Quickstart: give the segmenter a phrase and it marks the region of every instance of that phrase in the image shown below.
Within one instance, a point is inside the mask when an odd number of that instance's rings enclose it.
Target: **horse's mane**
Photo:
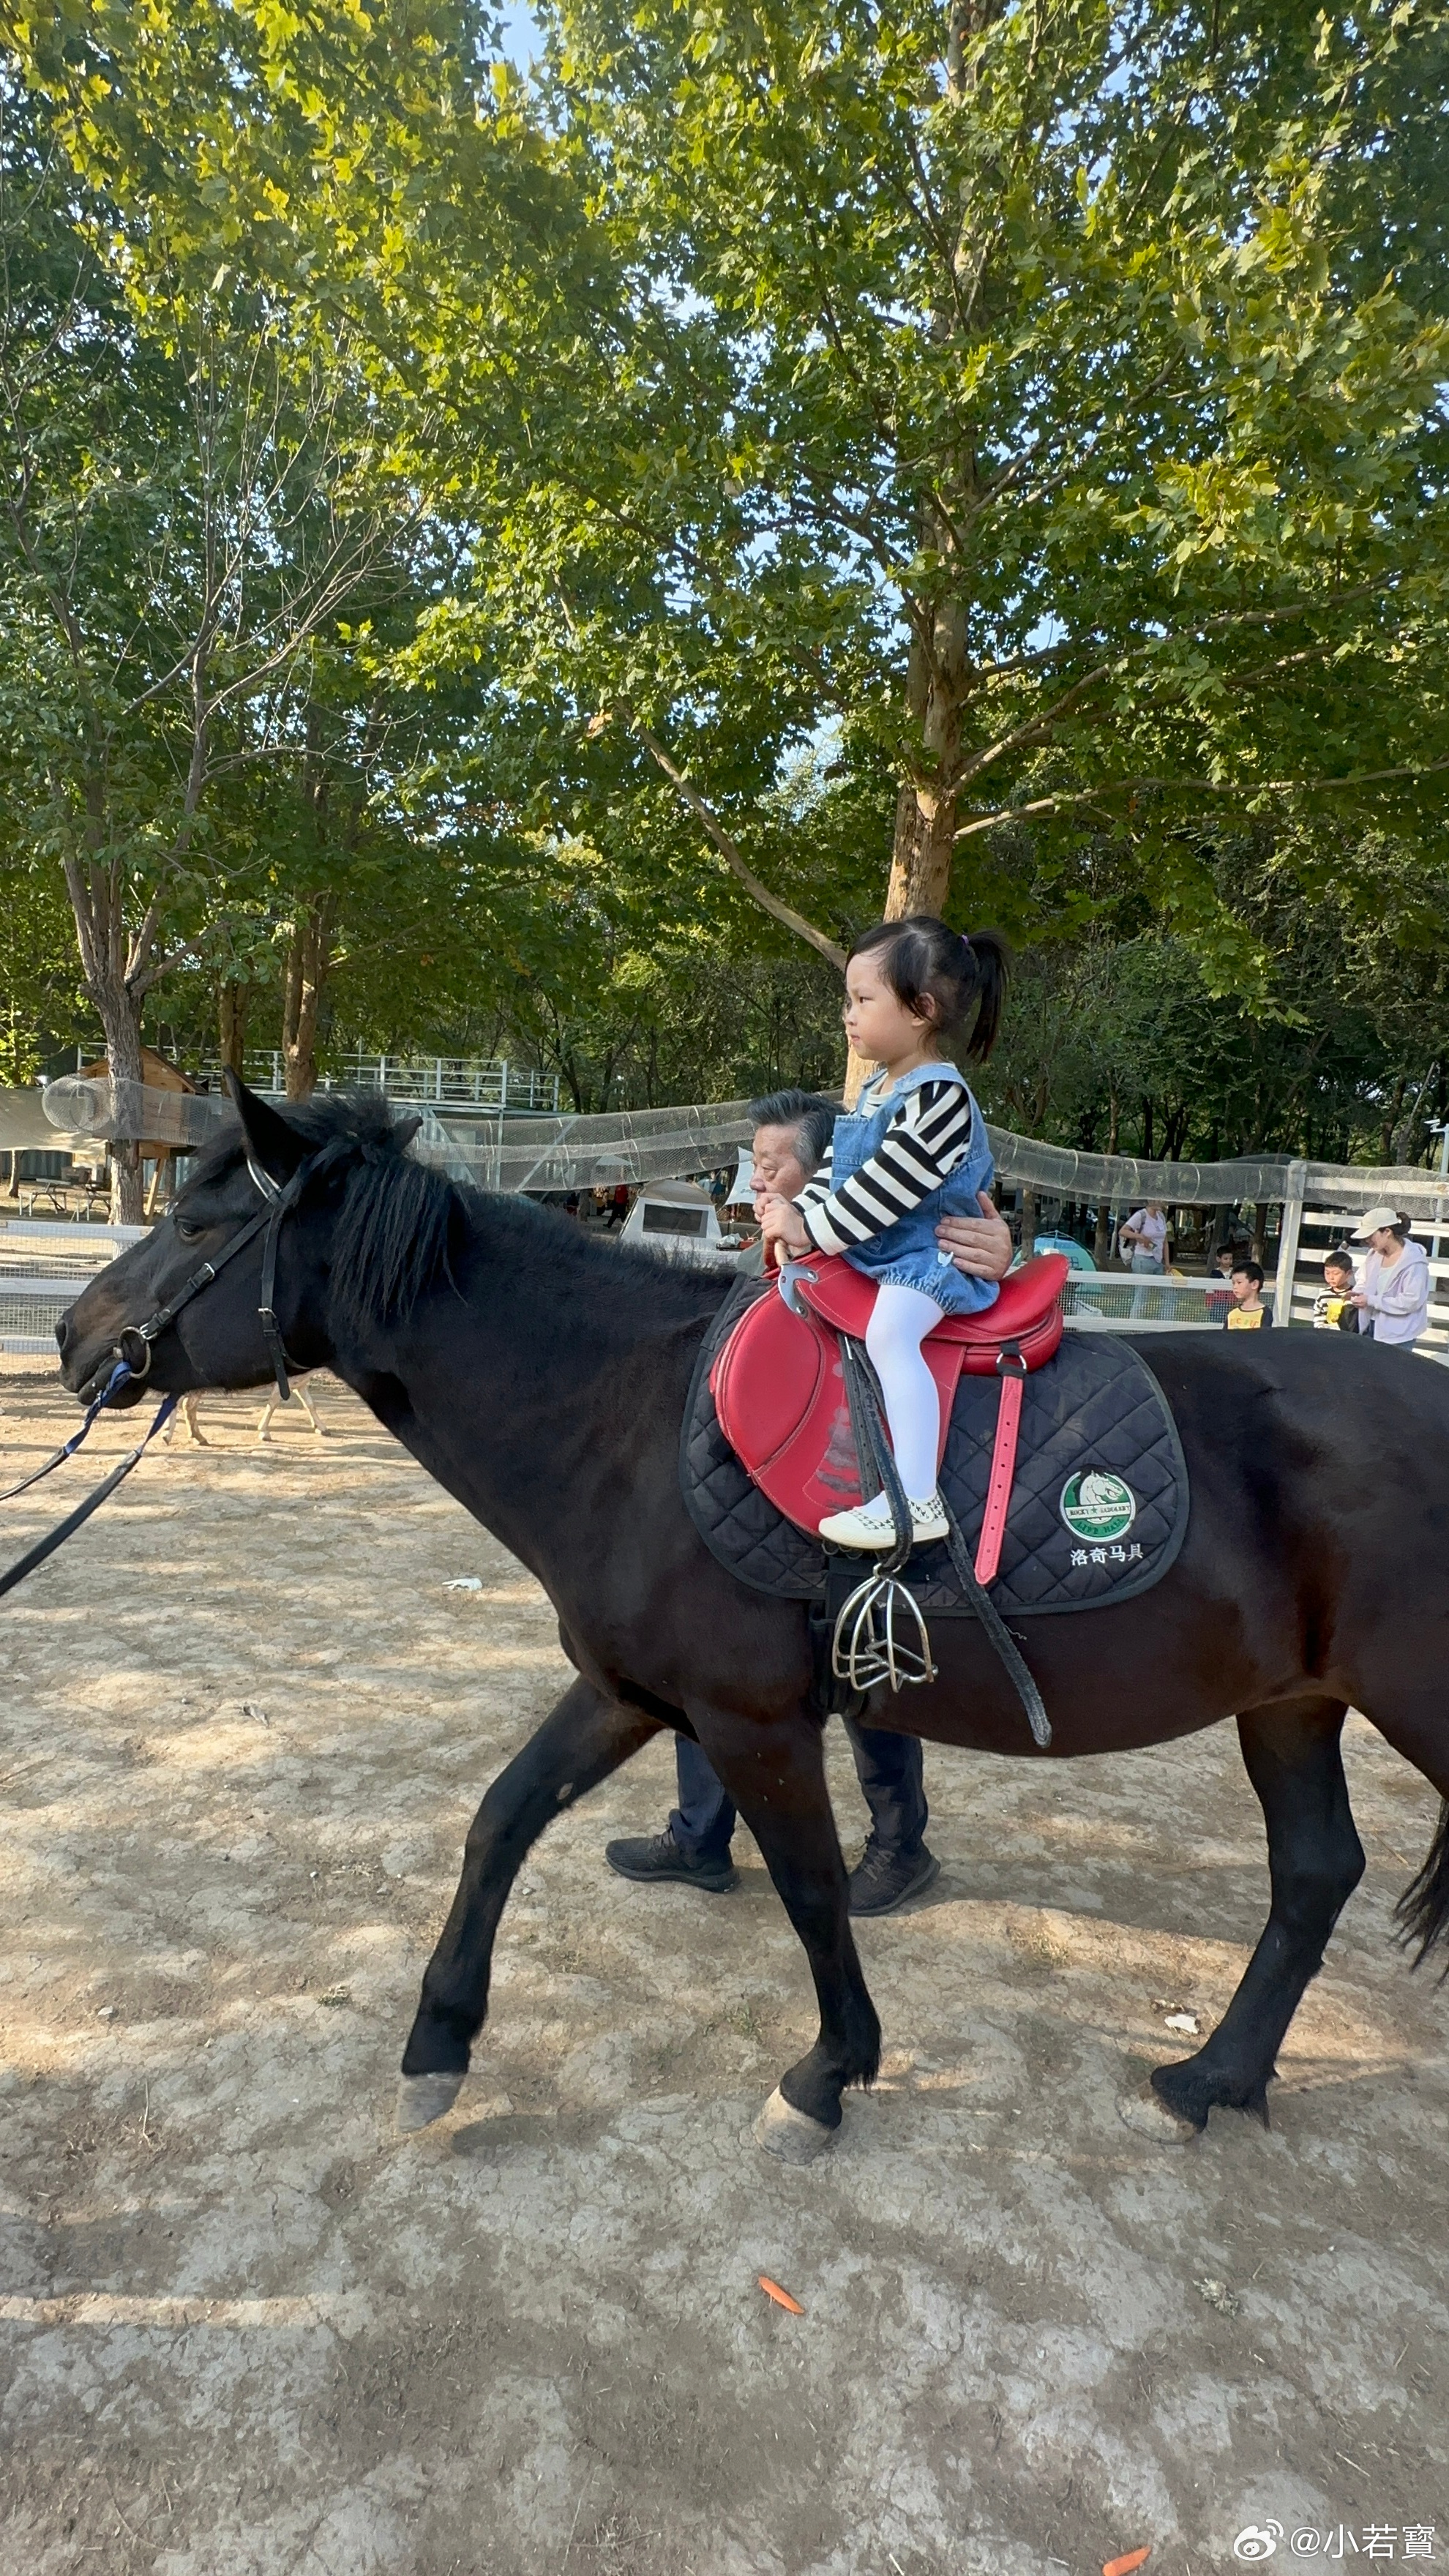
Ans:
[[[497,1195],[457,1183],[407,1154],[415,1122],[397,1118],[381,1095],[324,1094],[280,1112],[313,1151],[335,1141],[350,1145],[333,1245],[332,1310],[336,1324],[362,1332],[403,1323],[421,1297],[440,1284],[454,1282],[454,1265],[480,1236],[527,1296],[530,1279],[587,1302],[593,1321],[612,1308],[637,1331],[641,1292],[656,1318],[695,1319],[714,1310],[726,1284],[715,1274],[674,1264],[650,1250],[595,1242],[576,1223],[521,1196]],[[238,1154],[238,1139],[230,1132],[199,1159],[195,1180],[211,1179]]]

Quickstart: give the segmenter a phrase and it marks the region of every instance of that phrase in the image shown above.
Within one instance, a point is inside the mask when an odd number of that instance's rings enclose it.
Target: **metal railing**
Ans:
[[[359,1050],[338,1060],[337,1067],[318,1078],[322,1090],[378,1090],[391,1100],[493,1112],[558,1112],[560,1077],[502,1059],[401,1055],[368,1055]],[[245,1079],[256,1089],[282,1094],[285,1084],[285,1065],[281,1051],[249,1053],[245,1061]],[[202,1068],[214,1077],[219,1067],[213,1060]]]

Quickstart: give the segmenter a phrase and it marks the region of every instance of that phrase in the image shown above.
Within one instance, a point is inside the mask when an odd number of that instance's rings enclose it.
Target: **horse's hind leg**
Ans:
[[[755,2130],[760,2143],[790,2161],[806,2161],[824,2147],[841,2121],[841,2095],[846,2085],[872,2083],[879,2063],[880,2026],[860,1968],[849,1921],[847,1879],[825,1781],[821,1725],[803,1711],[762,1723],[691,1705],[687,1709],[706,1754],[757,1840],[777,1891],[807,1952],[820,2008],[819,2036],[809,2053],[787,2071]]]
[[[529,1849],[553,1817],[608,1776],[657,1732],[661,1721],[609,1699],[580,1677],[487,1791],[466,1840],[463,1870],[450,1913],[423,1979],[419,2007],[403,2054],[397,2125],[405,2131],[421,2128],[450,2109],[468,2070],[472,2045],[486,2017],[493,1940],[511,1884]]]
[[[1276,2055],[1304,1991],[1318,1970],[1336,1918],[1364,1871],[1364,1854],[1352,1817],[1339,1749],[1345,1704],[1318,1697],[1243,1713],[1238,1722],[1244,1761],[1265,1813],[1272,1893],[1269,1920],[1225,2016],[1203,2048],[1187,2061],[1154,2070],[1152,2087],[1175,2114],[1201,2130],[1213,2106],[1253,2110],[1268,2125],[1267,2085],[1276,2072]]]
[[[1427,1857],[1395,1908],[1403,1944],[1417,1952],[1412,1964],[1417,1968],[1434,1950],[1449,1946],[1449,1685],[1445,1679],[1441,1642],[1434,1638],[1423,1660],[1431,1665],[1430,1674],[1396,1674],[1379,1664],[1365,1677],[1356,1702],[1388,1743],[1416,1767],[1441,1797],[1440,1815]]]

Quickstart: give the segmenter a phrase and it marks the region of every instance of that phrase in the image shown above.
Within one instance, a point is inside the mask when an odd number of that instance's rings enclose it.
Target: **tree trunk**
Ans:
[[[896,920],[919,912],[939,916],[949,895],[956,807],[954,796],[908,781],[899,789],[884,919]]]
[[[137,989],[150,952],[157,907],[153,902],[133,941],[128,939],[124,915],[125,885],[118,864],[107,864],[99,854],[105,831],[105,796],[99,768],[88,774],[85,786],[87,851],[66,855],[62,863],[74,917],[85,988],[103,1026],[111,1084],[142,1084],[141,1028],[144,988]],[[139,1226],[143,1220],[143,1179],[138,1138],[119,1140],[110,1147],[111,1222]]]
[[[285,1096],[290,1103],[309,1099],[317,1080],[316,1043],[320,1000],[331,961],[330,947],[335,905],[331,892],[323,891],[306,896],[299,904],[288,949],[283,996],[283,1044]]]
[[[90,988],[104,1028],[113,1097],[119,1085],[142,1085],[141,1005],[120,976],[99,981]],[[112,1224],[140,1225],[144,1222],[143,1175],[139,1138],[115,1140],[110,1147],[111,1202],[110,1215]]]
[[[254,987],[250,982],[227,979],[220,985],[218,999],[219,1052],[221,1064],[239,1077],[243,1076],[247,1022]]]
[[[1108,1193],[1099,1204],[1095,1228],[1093,1254],[1099,1268],[1104,1268],[1109,1258],[1113,1231],[1114,1203]],[[1120,1102],[1116,1089],[1109,1086],[1109,1121],[1106,1151],[1109,1158],[1117,1155],[1120,1129]]]
[[[1407,1085],[1406,1077],[1399,1075],[1392,1088],[1388,1113],[1382,1120],[1380,1130],[1380,1162],[1385,1165],[1392,1163],[1394,1134],[1402,1112]]]
[[[1037,1223],[1037,1192],[1031,1185],[1023,1185],[1021,1192],[1021,1224],[1020,1249],[1023,1260],[1030,1259],[1035,1246]]]
[[[953,799],[937,800],[929,790],[906,781],[898,791],[891,864],[883,918],[895,921],[920,912],[939,915],[949,890],[955,808]],[[862,1058],[847,1046],[844,1086],[845,1107],[853,1109],[864,1086],[879,1068],[873,1060]]]

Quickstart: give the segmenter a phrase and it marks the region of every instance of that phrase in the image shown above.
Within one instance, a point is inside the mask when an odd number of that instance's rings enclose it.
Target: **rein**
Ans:
[[[301,1163],[285,1185],[278,1184],[248,1153],[247,1171],[265,1203],[262,1211],[243,1226],[214,1261],[200,1265],[171,1300],[138,1325],[124,1328],[116,1342],[114,1363],[104,1385],[91,1397],[81,1429],[40,1467],[1,1497],[0,1502],[13,1499],[50,1475],[79,1449],[97,1418],[127,1384],[141,1385],[150,1373],[155,1342],[185,1308],[265,1229],[258,1314],[281,1401],[290,1402],[289,1363],[273,1306],[280,1226],[317,1170],[347,1150],[347,1139],[335,1138]],[[179,1396],[167,1395],[142,1440],[70,1514],[0,1575],[0,1598],[12,1590],[73,1535],[130,1474],[175,1409]]]
[[[73,1535],[130,1474],[175,1409],[180,1397],[167,1395],[143,1438],[90,1494],[59,1524],[35,1543],[0,1576],[0,1598],[11,1591]],[[104,1397],[97,1399],[95,1410],[99,1410],[119,1381],[124,1382],[132,1374],[123,1367],[114,1373]]]
[[[102,1391],[90,1403],[80,1429],[38,1468],[0,1496],[0,1503],[14,1499],[47,1477],[77,1451],[86,1438],[97,1417],[120,1387],[130,1379],[131,1372],[124,1362],[118,1362]]]

